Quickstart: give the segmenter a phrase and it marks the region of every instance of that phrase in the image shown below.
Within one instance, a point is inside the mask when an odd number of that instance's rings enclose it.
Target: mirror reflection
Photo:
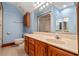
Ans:
[[[68,29],[68,24],[69,18],[67,17],[62,18],[64,19],[59,19],[55,22],[57,22],[56,25],[58,27],[57,31],[60,31],[69,32]]]

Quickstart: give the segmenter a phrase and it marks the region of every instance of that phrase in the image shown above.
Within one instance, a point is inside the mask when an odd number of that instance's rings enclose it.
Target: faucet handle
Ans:
[[[60,39],[61,38],[57,35],[56,34],[56,39]]]

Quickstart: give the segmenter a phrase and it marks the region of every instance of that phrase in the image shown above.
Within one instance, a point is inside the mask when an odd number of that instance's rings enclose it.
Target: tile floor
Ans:
[[[8,47],[0,48],[0,56],[28,56],[25,52],[23,46],[10,46]]]

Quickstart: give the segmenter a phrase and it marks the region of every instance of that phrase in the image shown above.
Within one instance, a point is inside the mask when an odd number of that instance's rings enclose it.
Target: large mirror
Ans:
[[[57,27],[56,32],[67,33],[73,34],[76,35],[77,33],[77,24],[76,19],[71,20],[71,19],[68,18],[70,17],[64,17],[61,19],[57,19],[56,22],[56,29]]]

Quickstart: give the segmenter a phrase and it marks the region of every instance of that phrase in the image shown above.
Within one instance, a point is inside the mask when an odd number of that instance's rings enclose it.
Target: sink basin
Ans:
[[[59,44],[64,44],[65,42],[60,39],[45,39],[49,42]]]

